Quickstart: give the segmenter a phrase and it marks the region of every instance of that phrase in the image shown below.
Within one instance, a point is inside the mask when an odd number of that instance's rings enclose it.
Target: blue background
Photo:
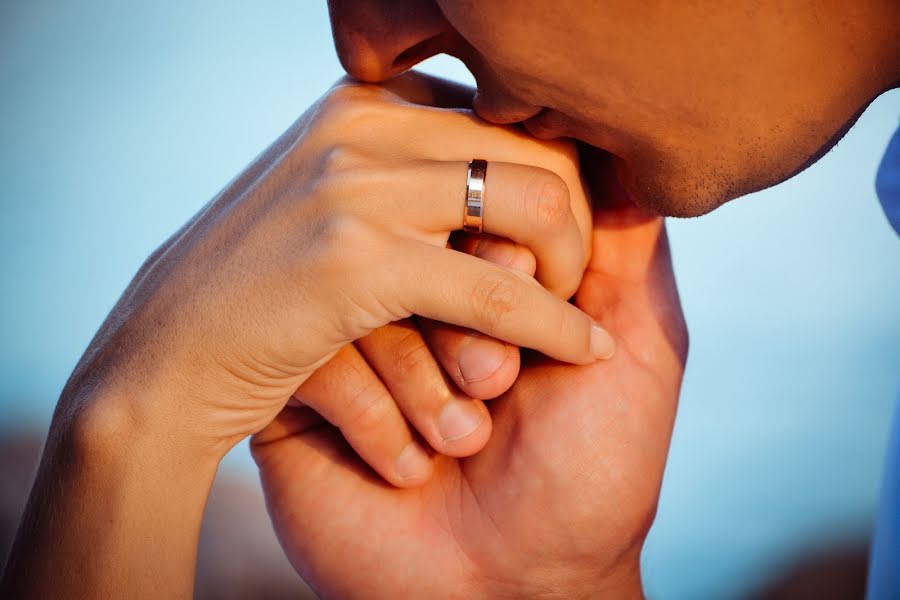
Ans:
[[[878,162],[900,114],[900,91],[894,90],[875,101],[839,146],[807,172],[784,184],[733,203],[702,219],[669,222],[676,269],[692,336],[691,352],[660,510],[644,554],[644,576],[649,595],[660,598],[720,598],[744,594],[799,556],[828,547],[865,541],[874,514],[889,417],[900,379],[900,244],[881,213],[872,187]],[[213,1],[31,0],[0,3],[0,421],[0,429],[45,428],[56,397],[80,353],[145,256],[263,149],[342,73],[332,46],[324,1]],[[447,57],[428,60],[423,70],[472,82],[464,67]],[[225,467],[253,475],[245,447],[237,448]]]

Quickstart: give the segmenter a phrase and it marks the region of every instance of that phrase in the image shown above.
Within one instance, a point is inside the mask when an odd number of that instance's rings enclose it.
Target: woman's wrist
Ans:
[[[214,475],[220,461],[228,449],[224,443],[215,441],[214,437],[201,440],[194,430],[201,429],[198,416],[189,414],[166,414],[165,410],[176,403],[152,402],[141,402],[132,395],[126,397],[105,395],[81,402],[68,419],[55,416],[49,437],[60,441],[60,450],[84,464],[94,464],[109,469],[127,470],[139,465],[157,472],[164,472],[177,479],[179,472]]]
[[[150,423],[141,423],[127,403],[94,397],[76,402],[62,401],[57,409],[37,478],[4,577],[2,591],[21,597],[131,597],[137,589],[158,597],[190,597],[201,520],[218,462],[212,454],[186,452],[186,447]]]
[[[195,472],[214,473],[225,454],[243,438],[218,431],[221,424],[209,422],[214,414],[200,414],[201,403],[178,385],[176,378],[161,371],[145,376],[128,375],[123,368],[99,368],[96,380],[67,385],[58,404],[51,426],[50,439],[57,437],[65,442],[68,451],[87,460],[101,464],[119,463],[123,467],[130,461],[154,463],[168,471],[185,468]]]
[[[211,454],[193,453],[151,423],[141,423],[125,404],[93,397],[76,407],[62,402],[58,407],[38,474],[13,550],[2,587],[3,591],[24,597],[52,597],[65,589],[68,597],[132,597],[136,589],[150,597],[191,597],[197,546],[203,512],[219,461]]]

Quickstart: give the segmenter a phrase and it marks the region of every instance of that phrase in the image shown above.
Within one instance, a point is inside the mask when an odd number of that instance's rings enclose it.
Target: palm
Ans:
[[[320,427],[304,409],[289,409],[254,441],[254,449],[272,518],[287,555],[307,581],[323,595],[336,597],[491,596],[553,590],[555,583],[594,585],[625,559],[635,559],[656,507],[686,350],[686,339],[662,223],[627,206],[598,213],[595,223],[595,252],[576,299],[579,305],[617,335],[621,343],[616,358],[582,368],[538,359],[526,365],[512,390],[491,404],[495,432],[485,450],[467,459],[442,458],[432,480],[423,488],[402,490],[387,485],[365,467],[331,427]]]

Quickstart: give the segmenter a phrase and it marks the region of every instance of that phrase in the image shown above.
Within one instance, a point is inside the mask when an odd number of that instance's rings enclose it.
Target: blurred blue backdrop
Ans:
[[[651,598],[720,598],[744,595],[797,557],[835,545],[864,542],[874,514],[889,417],[900,381],[900,245],[881,213],[872,187],[878,162],[900,114],[900,90],[878,98],[838,147],[807,172],[780,186],[745,198],[701,219],[669,222],[676,267],[692,337],[691,354],[658,519],[644,552],[644,575]],[[0,4],[0,313],[0,429],[46,428],[55,399],[85,345],[145,256],[267,145],[342,73],[333,49],[324,1],[236,1],[33,0]],[[423,70],[469,82],[471,77],[458,62],[439,56],[425,63]],[[227,467],[253,474],[245,447],[237,448]]]

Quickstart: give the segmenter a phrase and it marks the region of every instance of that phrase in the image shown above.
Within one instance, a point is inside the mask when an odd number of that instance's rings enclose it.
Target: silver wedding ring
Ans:
[[[481,233],[483,229],[484,195],[487,161],[480,159],[472,159],[468,164],[465,205],[463,221],[463,228],[466,232]]]

